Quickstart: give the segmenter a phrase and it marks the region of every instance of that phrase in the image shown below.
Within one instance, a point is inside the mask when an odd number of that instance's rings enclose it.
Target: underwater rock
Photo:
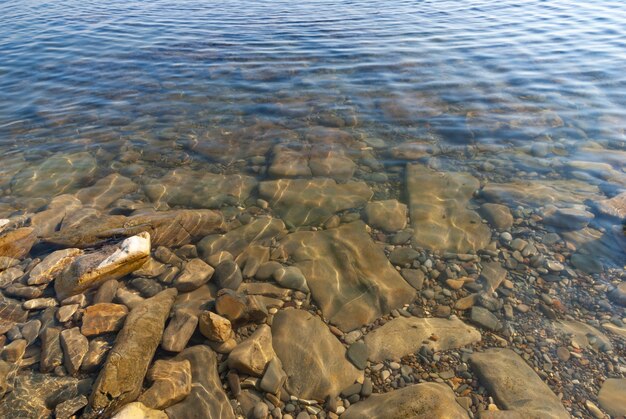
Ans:
[[[369,202],[365,208],[365,212],[367,223],[371,226],[382,230],[388,233],[396,232],[405,228],[407,223],[407,206],[394,199],[393,200],[377,201]]]

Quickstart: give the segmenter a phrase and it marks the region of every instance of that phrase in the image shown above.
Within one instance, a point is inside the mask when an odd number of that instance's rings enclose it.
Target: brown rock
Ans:
[[[248,338],[236,346],[229,355],[228,360],[228,364],[229,368],[238,370],[239,372],[255,376],[261,376],[268,362],[276,356],[272,344],[272,336],[270,327],[264,324],[259,326],[255,332]]]
[[[143,380],[156,350],[162,338],[164,326],[177,293],[176,289],[167,289],[138,305],[130,312],[122,329],[119,333],[114,346],[94,385],[90,400],[90,406],[93,411],[103,414],[107,414],[113,411],[118,407],[136,399],[141,390]]]
[[[81,333],[86,336],[95,336],[104,333],[115,332],[121,329],[124,323],[128,310],[124,305],[108,303],[99,303],[86,308],[83,314],[82,320]]]
[[[71,263],[78,255],[83,252],[79,249],[71,248],[53,252],[44,258],[44,260],[33,268],[28,277],[28,285],[35,285],[46,284],[50,282]]]
[[[81,334],[78,327],[62,330],[60,339],[64,354],[64,364],[67,370],[70,375],[75,375],[78,371],[89,348],[89,343],[87,338]]]
[[[181,292],[189,292],[198,288],[210,280],[214,272],[214,268],[204,262],[200,259],[192,259],[185,264],[180,274],[174,281],[174,286]]]
[[[182,310],[176,310],[174,315],[164,332],[161,345],[165,350],[175,352],[181,352],[186,346],[197,327],[198,323],[198,317]]]
[[[405,228],[407,223],[407,206],[394,199],[393,200],[377,201],[368,203],[365,208],[365,214],[369,225],[373,227],[384,231],[390,233],[396,232]]]
[[[52,371],[63,363],[63,353],[60,340],[60,329],[53,327],[47,327],[41,334],[40,339],[42,343],[40,363],[40,371],[44,373],[48,373]]]
[[[192,384],[191,367],[189,360],[173,361],[158,360],[153,365],[148,372],[147,379],[153,383],[151,387],[147,390],[139,397],[138,401],[150,408],[159,409],[164,409],[177,403],[184,399],[191,391]]]
[[[230,321],[208,310],[202,312],[199,317],[199,323],[200,331],[208,340],[219,342],[225,342],[234,336]]]
[[[28,316],[28,311],[22,310],[22,304],[7,298],[0,298],[0,335],[5,333],[18,323],[22,323],[25,322]]]
[[[0,256],[18,259],[24,258],[30,251],[37,239],[34,228],[30,227],[24,227],[4,233],[5,234],[0,235]]]
[[[100,367],[104,361],[107,354],[111,347],[111,343],[107,339],[98,337],[94,339],[89,342],[89,349],[84,359],[82,365],[80,369],[86,372],[91,372]]]

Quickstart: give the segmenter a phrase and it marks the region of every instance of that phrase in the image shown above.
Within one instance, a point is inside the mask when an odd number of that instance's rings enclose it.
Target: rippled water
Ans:
[[[512,236],[543,240],[550,231],[559,233],[566,267],[603,275],[601,285],[618,284],[626,258],[621,213],[610,214],[598,204],[626,192],[626,6],[623,1],[486,1],[220,1],[51,1],[19,0],[0,3],[0,218],[26,216],[41,210],[56,194],[73,193],[112,173],[121,173],[141,187],[111,207],[137,208],[127,201],[146,202],[159,208],[256,206],[256,191],[244,203],[220,198],[205,200],[200,185],[207,173],[244,174],[260,180],[317,175],[328,172],[341,183],[349,179],[363,181],[372,188],[375,200],[394,198],[409,204],[413,226],[428,236],[430,225],[440,223],[440,206],[424,210],[421,202],[459,201],[473,210],[486,201],[506,204],[517,220]],[[454,177],[437,184],[428,173],[406,168],[410,163],[437,173],[468,172],[480,182],[478,201],[457,197],[467,185]],[[437,251],[474,252],[486,247],[470,238],[445,237]],[[292,210],[272,208],[292,226],[323,223],[323,217],[310,224],[291,201]],[[552,206],[577,212],[573,221],[547,222]],[[329,170],[300,170],[316,157]],[[346,199],[358,191],[349,188],[331,193]],[[182,167],[186,176],[163,177]],[[174,191],[162,202],[161,187]],[[98,160],[94,171],[85,157]],[[280,155],[280,144],[293,152]],[[421,197],[419,179],[426,179]],[[419,222],[420,211],[431,212]],[[493,192],[488,185],[504,187]]]

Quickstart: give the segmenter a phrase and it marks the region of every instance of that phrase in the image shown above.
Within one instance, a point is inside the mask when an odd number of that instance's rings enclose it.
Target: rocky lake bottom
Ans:
[[[474,418],[478,419],[621,418],[626,416],[626,23],[623,1],[423,1],[228,1],[208,3],[196,0],[23,2],[0,2],[0,289],[0,418],[233,419],[337,419]]]

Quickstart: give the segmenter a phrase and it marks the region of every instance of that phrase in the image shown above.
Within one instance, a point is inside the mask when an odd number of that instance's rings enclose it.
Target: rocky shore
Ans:
[[[275,146],[267,163],[268,179],[230,172],[211,173],[185,166],[150,180],[114,173],[95,181],[96,161],[88,152],[50,157],[35,168],[22,168],[5,184],[15,199],[0,209],[0,417],[229,418],[517,418],[620,417],[626,415],[626,284],[623,271],[625,194],[604,195],[600,189],[577,181],[485,181],[468,172],[436,170],[419,160],[424,149],[415,145],[389,151],[405,162],[395,174],[402,193],[390,194],[392,178],[373,182],[371,147],[361,143],[351,148]],[[317,137],[339,136],[340,131],[327,128],[309,134]],[[127,158],[126,174],[138,160]]]

